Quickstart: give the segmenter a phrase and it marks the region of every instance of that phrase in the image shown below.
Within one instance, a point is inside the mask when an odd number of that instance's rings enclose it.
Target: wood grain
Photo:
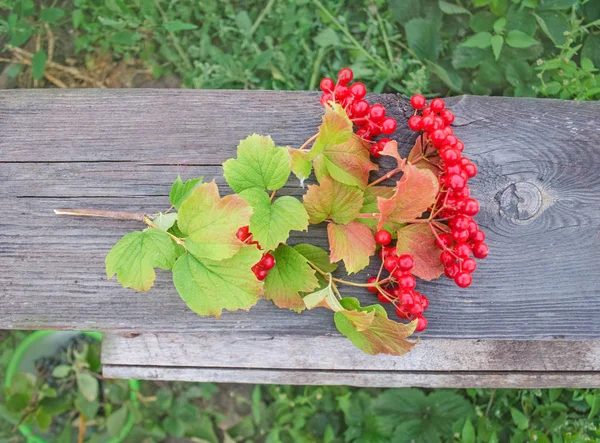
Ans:
[[[298,146],[315,132],[321,114],[317,93],[159,90],[22,90],[0,92],[0,203],[3,209],[0,225],[0,322],[4,328],[35,329],[75,329],[132,332],[186,332],[259,336],[338,337],[330,313],[320,309],[301,315],[277,309],[265,300],[250,312],[225,313],[220,320],[196,317],[179,298],[167,272],[159,272],[156,287],[146,294],[131,292],[104,278],[104,256],[119,237],[139,226],[134,222],[55,216],[52,209],[64,207],[142,211],[156,211],[168,207],[168,189],[176,176],[215,178],[224,193],[226,189],[219,164],[234,155],[237,142],[252,132],[270,134],[280,145]],[[429,328],[424,337],[440,339],[591,340],[600,339],[600,278],[597,271],[600,255],[600,104],[524,99],[463,97],[448,100],[456,115],[456,131],[481,172],[472,182],[473,193],[483,204],[477,219],[487,233],[492,254],[477,269],[473,286],[463,291],[444,279],[418,286],[430,298]],[[386,104],[403,129],[410,113],[406,100],[392,95],[371,97]],[[294,237],[294,242],[309,241],[325,246],[325,232],[318,227]],[[405,155],[413,141],[408,130],[402,129],[395,135]],[[343,292],[370,302],[371,295],[349,288]],[[291,179],[284,193],[299,195],[298,181]],[[373,267],[355,277],[362,281]]]
[[[600,386],[600,373],[571,373],[549,372],[511,373],[488,373],[484,372],[464,373],[432,373],[397,371],[329,371],[277,370],[213,368],[191,368],[148,366],[143,367],[133,366],[118,366],[108,365],[103,367],[103,375],[108,378],[160,380],[236,383],[284,384],[301,385],[342,385],[366,387],[413,387],[436,388],[558,388],[596,388]]]

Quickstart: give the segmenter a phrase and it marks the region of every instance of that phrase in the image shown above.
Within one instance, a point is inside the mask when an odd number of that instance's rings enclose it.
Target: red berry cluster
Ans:
[[[382,246],[380,256],[383,262],[383,268],[389,273],[389,277],[379,280],[380,286],[371,286],[367,289],[373,293],[377,293],[379,301],[383,303],[393,303],[396,308],[396,314],[402,319],[417,319],[416,331],[423,331],[427,326],[427,319],[422,315],[427,308],[429,303],[427,297],[415,290],[416,280],[411,271],[414,266],[414,258],[408,254],[398,255],[395,247],[389,245],[392,240],[392,235],[386,230],[378,230],[375,237],[376,242]],[[367,284],[374,284],[378,282],[377,277],[373,276],[367,279]]]
[[[371,106],[364,98],[367,92],[365,85],[361,82],[355,82],[349,85],[353,78],[353,73],[351,69],[347,68],[343,68],[338,72],[337,83],[330,78],[323,78],[320,83],[320,88],[323,93],[320,100],[324,106],[331,101],[338,103],[345,109],[348,116],[357,127],[356,134],[365,140],[369,140],[382,134],[390,135],[396,130],[397,124],[395,119],[391,117],[386,117],[386,110],[384,106],[380,104],[375,104]]]
[[[437,245],[442,251],[440,259],[444,266],[446,276],[454,281],[460,287],[468,287],[472,281],[471,273],[476,269],[476,262],[470,255],[483,260],[488,254],[488,246],[484,243],[485,235],[473,218],[479,211],[479,202],[470,196],[468,181],[477,174],[477,168],[467,157],[463,156],[464,144],[455,136],[451,125],[454,120],[454,114],[445,108],[443,99],[434,98],[427,107],[425,97],[417,94],[410,99],[416,114],[408,119],[408,128],[422,133],[424,152],[435,149],[440,159],[439,165],[440,169],[439,180],[441,189],[434,210],[437,217],[448,220],[449,231],[445,231],[444,226],[436,223],[436,228],[443,232],[436,234]]]
[[[270,252],[265,252],[262,257],[260,261],[254,265],[251,269],[259,281],[263,280],[267,277],[268,273],[276,264],[274,256],[269,253]],[[249,226],[244,226],[239,228],[236,234],[236,237],[243,242],[249,244],[255,244],[258,249],[262,249],[260,245],[257,241],[253,241],[252,235],[249,231]]]

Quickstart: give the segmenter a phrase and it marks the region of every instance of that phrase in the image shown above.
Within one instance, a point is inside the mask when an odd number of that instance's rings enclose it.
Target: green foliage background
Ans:
[[[350,66],[373,92],[423,93],[429,95],[469,94],[550,97],[581,100],[600,98],[600,84],[597,75],[600,64],[600,0],[382,0],[347,2],[328,0],[208,1],[182,0],[56,0],[52,2],[28,0],[0,0],[0,58],[10,59],[10,46],[26,48],[39,35],[40,49],[33,54],[32,65],[0,64],[6,75],[43,79],[47,60],[48,28],[56,38],[54,60],[60,63],[75,59],[75,64],[92,70],[98,53],[108,53],[115,60],[138,60],[152,69],[153,77],[177,76],[183,87],[247,89],[315,89],[322,76],[334,75],[342,66]],[[141,391],[149,400],[141,407],[137,424],[129,441],[159,441],[170,437],[194,437],[202,441],[333,442],[439,442],[569,442],[600,441],[600,391],[582,389],[516,390],[465,389],[461,390],[373,389],[322,387],[258,386],[243,390],[227,385],[143,382]],[[17,343],[26,334],[14,332],[0,335],[0,377]],[[3,405],[5,395],[0,391],[0,442],[18,442]]]

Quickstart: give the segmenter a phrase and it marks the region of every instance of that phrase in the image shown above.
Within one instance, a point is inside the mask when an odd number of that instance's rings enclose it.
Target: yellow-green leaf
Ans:
[[[244,244],[234,235],[240,227],[249,225],[252,209],[249,204],[237,195],[230,195],[220,198],[217,184],[213,181],[195,188],[191,194],[183,203],[178,214],[178,227],[186,237],[186,247],[190,253],[199,258],[205,258],[213,260],[221,260],[233,257]]]
[[[336,263],[331,263],[329,255],[327,252],[320,248],[311,244],[299,244],[294,246],[294,249],[306,258],[306,259],[320,270],[326,273],[330,273],[335,271],[338,267]]]
[[[319,185],[313,185],[309,186],[303,200],[311,224],[317,224],[323,221],[329,217],[335,222],[341,224],[347,224],[356,218],[363,204],[363,191],[355,186],[351,186],[335,181],[328,176],[323,176]]]
[[[105,260],[107,277],[109,280],[116,274],[119,282],[125,287],[141,291],[147,291],[152,287],[156,276],[153,268],[158,267],[165,270],[171,269],[178,255],[178,246],[167,233],[158,229],[146,229],[146,230],[133,232],[126,235],[112,248]]]
[[[173,268],[173,279],[176,289],[189,308],[201,316],[213,315],[218,319],[224,309],[232,311],[239,310],[248,310],[257,303],[261,293],[263,284],[257,280],[250,268],[260,260],[262,252],[252,245],[243,247],[231,258],[217,261],[204,258],[199,259],[188,253],[184,254],[178,259]]]

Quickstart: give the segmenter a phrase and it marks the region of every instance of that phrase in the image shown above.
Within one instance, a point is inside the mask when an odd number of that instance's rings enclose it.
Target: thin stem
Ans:
[[[164,231],[174,242],[181,246],[187,251],[184,240],[166,231]],[[150,218],[146,216],[143,220],[144,223],[150,227],[155,229],[159,229],[157,225],[154,224]]]
[[[273,190],[270,196],[270,202],[274,202],[273,201],[276,195],[277,191],[278,190],[274,190],[274,192]]]
[[[124,220],[133,220],[141,222],[144,222],[144,219],[148,217],[147,214],[130,212],[90,209],[57,209],[53,211],[58,215],[83,216],[95,217]]]
[[[78,439],[78,443],[83,443],[85,438],[86,432],[86,420],[84,415],[83,414],[79,414],[79,422]]]
[[[402,168],[398,167],[390,171],[383,176],[369,184],[366,186],[369,187],[374,186],[388,179],[397,173],[402,171]]]
[[[386,29],[385,31],[385,26],[379,14],[380,13],[376,13],[376,17],[380,28],[386,50],[390,64],[394,63],[392,52],[389,42],[389,41]]]
[[[319,134],[320,133],[317,133],[312,136],[299,148],[297,149],[300,151],[304,151],[307,147],[309,145],[314,141],[315,141]]]
[[[173,31],[167,31],[171,39],[176,50],[184,62],[186,66],[189,70],[193,70],[193,66],[189,58],[180,45],[176,36]],[[169,20],[165,12],[161,6],[159,0],[154,0],[155,5],[164,22],[170,21]]]
[[[275,2],[275,0],[270,0],[267,4],[263,9],[254,23],[250,30],[248,35],[246,36],[246,40],[248,40],[254,33],[258,27],[270,10]]]
[[[342,32],[352,43],[352,44],[368,58],[378,65],[378,67],[384,71],[388,71],[388,66],[380,60],[371,54],[356,40],[345,26],[340,23],[322,3],[318,0],[313,0],[313,3],[327,15],[327,16]]]
[[[387,277],[387,278],[375,283],[358,283],[352,282],[337,278],[333,278],[332,277],[333,281],[343,284],[351,286],[368,288],[372,287],[376,287],[379,288],[381,284],[383,284],[389,281],[391,277]]]

